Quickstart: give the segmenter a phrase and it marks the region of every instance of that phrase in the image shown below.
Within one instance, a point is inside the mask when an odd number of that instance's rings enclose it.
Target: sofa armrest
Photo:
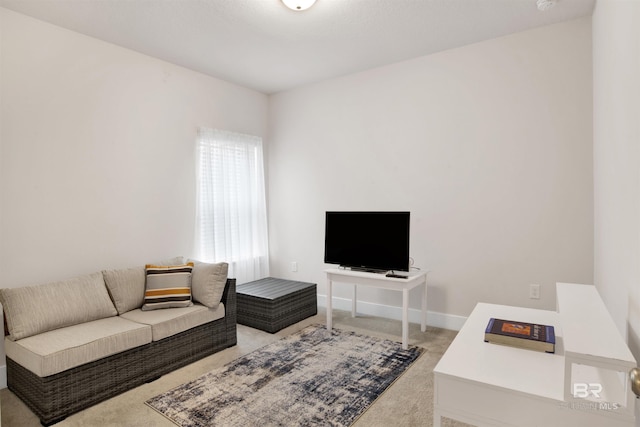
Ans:
[[[225,316],[227,336],[230,345],[235,345],[237,342],[237,307],[236,284],[236,278],[228,278],[224,290],[221,301],[224,305],[225,309]]]

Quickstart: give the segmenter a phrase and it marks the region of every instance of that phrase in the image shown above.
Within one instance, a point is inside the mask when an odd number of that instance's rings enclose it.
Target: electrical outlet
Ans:
[[[529,298],[532,299],[540,299],[540,285],[538,284],[530,284],[529,294]]]
[[[292,263],[291,261],[291,270],[292,272],[296,272],[298,271],[298,267],[297,262],[293,261]]]

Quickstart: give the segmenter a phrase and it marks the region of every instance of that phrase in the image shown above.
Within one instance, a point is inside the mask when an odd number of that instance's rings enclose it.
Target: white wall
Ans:
[[[269,210],[272,275],[319,283],[319,294],[325,294],[323,267],[324,211],[329,210],[410,210],[412,214],[411,249],[417,266],[429,269],[429,311],[466,316],[478,301],[554,309],[556,281],[593,283],[593,249],[591,20],[587,18],[524,32],[284,92],[270,97],[268,166]],[[384,305],[401,306],[400,295],[373,290],[359,292],[364,301]],[[541,300],[527,299],[530,283],[542,284]],[[290,272],[290,261],[298,261],[298,273]],[[337,288],[337,296],[349,297],[347,289]],[[417,295],[410,306],[419,307]]]
[[[207,126],[266,137],[268,104],[266,95],[225,82],[0,8],[0,172],[0,287],[12,287],[62,279],[107,268],[128,267],[178,255],[192,256],[195,210],[195,139],[197,126]],[[6,370],[0,366],[0,387],[6,383]],[[0,344],[0,365],[4,359],[4,351]]]
[[[0,387],[6,387],[7,378],[6,377],[6,367],[4,364],[5,357],[4,342],[4,322],[2,322],[2,326],[0,326],[0,365]],[[1,112],[3,108],[3,98],[2,91],[0,88],[0,177],[2,177],[2,170],[3,164],[2,160],[3,156],[2,129],[2,116]],[[2,69],[3,57],[2,53],[3,49],[3,38],[4,14],[0,7],[0,83],[2,79]],[[3,212],[2,197],[0,197],[0,225],[2,222]],[[0,230],[0,246],[3,237]],[[0,314],[4,313],[1,305],[0,304]],[[1,275],[2,270],[0,270]]]
[[[594,280],[620,331],[627,340],[636,359],[640,362],[640,2],[623,0],[598,0],[593,16],[594,124],[594,244],[595,248],[594,265]]]
[[[0,93],[2,97],[2,157],[0,163],[0,203],[3,208],[0,223],[0,287],[10,287],[60,279],[106,268],[127,267],[177,255],[192,255],[195,211],[195,139],[197,126],[208,126],[266,137],[268,100],[266,95],[219,80],[0,8],[2,16],[2,57]]]

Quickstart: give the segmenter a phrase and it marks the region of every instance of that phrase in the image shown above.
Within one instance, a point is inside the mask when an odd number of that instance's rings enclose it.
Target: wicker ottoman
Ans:
[[[269,277],[237,286],[237,322],[241,324],[273,333],[313,315],[317,314],[316,284],[273,278]]]

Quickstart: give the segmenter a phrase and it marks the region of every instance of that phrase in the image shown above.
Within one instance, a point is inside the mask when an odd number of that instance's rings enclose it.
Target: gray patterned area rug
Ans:
[[[314,325],[242,357],[221,368],[148,400],[146,404],[180,426],[320,426],[350,426],[425,350],[417,346],[403,351],[398,343],[334,329],[330,333],[324,326]]]

